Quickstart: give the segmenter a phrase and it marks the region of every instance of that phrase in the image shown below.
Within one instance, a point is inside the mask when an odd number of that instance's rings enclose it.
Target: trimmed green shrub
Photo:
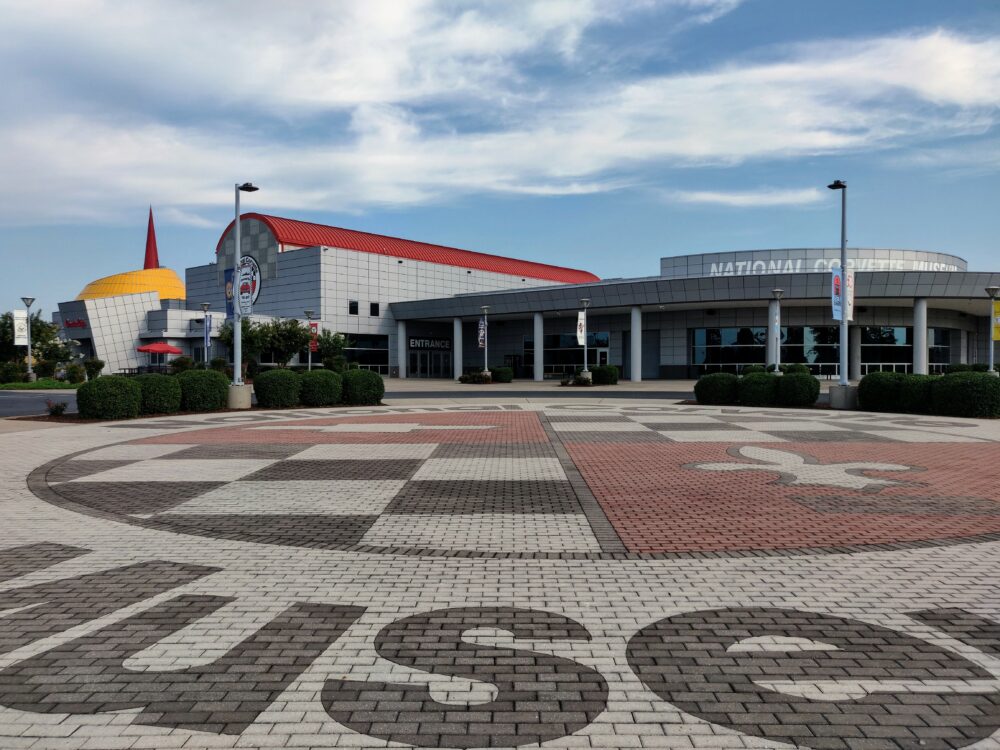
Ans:
[[[957,363],[948,364],[944,369],[944,373],[949,374],[963,372],[988,372],[988,363],[975,363],[971,364]]]
[[[282,368],[260,373],[254,380],[254,390],[259,405],[266,408],[288,408],[298,405],[302,387],[302,376],[290,370]]]
[[[465,373],[459,377],[459,382],[465,384],[488,384],[492,383],[492,375],[488,373],[484,373],[480,371]]]
[[[185,411],[208,411],[226,408],[229,382],[223,374],[212,370],[187,370],[175,376],[181,387],[181,409]]]
[[[613,385],[618,383],[619,377],[619,371],[617,366],[613,365],[600,365],[592,368],[591,372],[594,385]]]
[[[22,364],[17,362],[4,362],[0,364],[0,383],[14,383],[23,382],[25,377],[25,370]]]
[[[696,383],[694,388],[696,399],[700,404],[713,405],[729,405],[736,404],[738,400],[738,387],[739,379],[736,375],[729,373],[710,373],[702,376]]]
[[[946,416],[991,418],[1000,417],[1000,378],[987,373],[973,372],[962,372],[945,375],[935,380],[931,387],[931,401],[934,414]]]
[[[911,413],[930,414],[932,410],[932,390],[934,381],[939,377],[935,375],[909,374],[901,380],[899,394],[899,407],[900,411]]]
[[[210,368],[213,370],[224,373],[228,368],[228,363],[225,357],[215,357],[210,360]]]
[[[368,370],[350,369],[343,376],[343,398],[345,403],[351,405],[379,405],[384,394],[384,383],[382,378],[379,374]]]
[[[62,416],[65,412],[68,406],[68,402],[56,402],[50,399],[46,399],[46,407],[49,415],[57,417]]]
[[[743,377],[738,380],[738,396],[740,404],[748,406],[774,406],[777,402],[777,393],[779,377],[764,373],[755,373]]]
[[[141,401],[140,410],[142,414],[165,414],[177,412],[181,409],[182,393],[181,383],[178,378],[162,374],[146,374],[135,377],[135,381],[139,384],[141,393]]]
[[[513,379],[513,369],[508,367],[494,367],[491,372],[493,382],[500,383],[510,383]]]
[[[874,372],[862,377],[858,387],[858,395],[859,407],[864,410],[893,412],[900,411],[900,395],[902,382],[906,376],[902,373],[888,372]]]
[[[301,391],[300,396],[302,404],[313,407],[330,406],[340,403],[343,388],[341,376],[335,372],[323,369],[304,373],[301,377]]]
[[[83,384],[77,391],[77,404],[80,417],[86,419],[123,419],[139,417],[141,400],[141,387],[134,379],[121,376],[101,376]]]
[[[86,378],[86,372],[84,367],[78,363],[73,363],[66,366],[66,378],[69,383],[76,384],[84,382]]]
[[[742,369],[740,374],[745,375],[759,373],[765,373],[767,370],[764,365],[750,364],[752,365],[745,365]]]
[[[50,360],[39,360],[34,363],[33,370],[38,378],[51,378],[55,376],[57,366],[57,362]]]
[[[169,362],[169,366],[172,372],[175,374],[189,370],[194,369],[195,364],[192,358],[187,356],[179,356]]]
[[[811,375],[811,371],[807,365],[800,363],[791,363],[781,366],[781,371],[786,374],[806,374]]]
[[[795,371],[788,373],[777,379],[777,403],[783,406],[801,407],[814,405],[820,393],[820,383],[815,377],[806,372]]]
[[[86,371],[87,379],[91,380],[95,379],[99,376],[105,365],[105,361],[95,358],[84,360],[83,365]]]

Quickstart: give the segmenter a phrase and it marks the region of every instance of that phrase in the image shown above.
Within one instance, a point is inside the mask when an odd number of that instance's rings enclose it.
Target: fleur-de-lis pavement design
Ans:
[[[751,459],[756,462],[700,463],[688,464],[685,468],[707,471],[764,471],[781,473],[781,483],[792,485],[828,486],[877,492],[884,487],[903,484],[898,480],[871,477],[861,473],[867,471],[906,471],[917,468],[905,465],[870,462],[820,463],[814,459],[789,451],[752,446],[745,446],[729,451],[732,456]]]

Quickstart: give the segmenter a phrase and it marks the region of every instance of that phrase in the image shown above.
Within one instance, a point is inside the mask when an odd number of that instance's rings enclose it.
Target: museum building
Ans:
[[[306,318],[306,310],[325,328],[348,336],[348,359],[388,377],[456,378],[464,372],[508,365],[521,378],[562,377],[583,365],[583,349],[576,336],[578,312],[586,306],[588,364],[615,364],[628,379],[689,378],[711,371],[737,371],[745,365],[774,362],[779,340],[781,363],[804,362],[818,376],[838,375],[838,324],[831,318],[830,270],[839,266],[839,248],[752,250],[661,258],[657,276],[604,280],[584,271],[249,212],[241,217],[241,260],[252,271],[253,319]],[[938,372],[951,363],[986,362],[991,307],[984,288],[1000,285],[1000,273],[969,272],[965,260],[946,253],[896,249],[848,248],[848,267],[855,270],[855,313],[850,325],[849,378],[856,379],[871,371]],[[235,248],[232,223],[221,233],[212,262],[187,269],[183,285],[158,267],[151,215],[145,269],[91,282],[76,300],[58,305],[64,335],[79,342],[82,353],[106,360],[108,373],[138,367],[150,361],[137,346],[164,341],[198,360],[203,358],[205,307],[213,321],[212,337],[231,310]],[[488,345],[482,348],[479,323],[486,312]],[[208,356],[226,356],[216,341]]]

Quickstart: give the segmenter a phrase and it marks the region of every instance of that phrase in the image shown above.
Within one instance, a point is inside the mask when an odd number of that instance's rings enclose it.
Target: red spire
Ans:
[[[159,268],[158,254],[153,217],[151,206],[150,206],[146,241],[144,269],[154,269]]]

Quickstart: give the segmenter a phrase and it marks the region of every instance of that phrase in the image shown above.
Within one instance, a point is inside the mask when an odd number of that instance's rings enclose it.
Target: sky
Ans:
[[[742,249],[839,245],[839,199],[824,186],[836,178],[848,182],[848,244],[955,252],[974,270],[1000,269],[1000,4],[994,0],[840,0],[836,3],[775,0],[300,0],[291,4],[257,0],[0,0],[0,309],[12,309],[23,294],[36,297],[46,315],[96,277],[141,267],[148,206],[155,213],[161,264],[178,270],[212,261],[215,245],[233,213],[233,183],[251,181],[262,189],[244,198],[242,209],[586,269],[606,278],[655,275],[660,256]]]

